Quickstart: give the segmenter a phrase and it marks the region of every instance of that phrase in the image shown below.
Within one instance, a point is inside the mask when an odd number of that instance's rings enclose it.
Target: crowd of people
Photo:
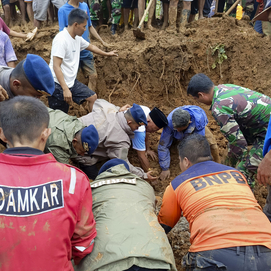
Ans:
[[[88,27],[93,26],[95,29],[103,24],[107,24],[111,25],[111,31],[114,36],[118,26],[120,25],[124,26],[124,30],[128,30],[131,27],[136,28],[143,16],[146,5],[150,4],[146,27],[152,30],[154,19],[159,16],[163,22],[161,29],[166,29],[170,32],[181,32],[185,29],[185,25],[190,22],[194,21],[197,15],[199,20],[213,16],[215,12],[222,13],[234,4],[233,0],[171,0],[150,1],[138,0],[58,0],[1,0],[5,21],[9,27],[12,20],[16,20],[17,9],[21,15],[20,19],[21,23],[25,24],[29,21],[34,27],[41,28],[44,21],[51,22],[58,19],[61,31],[65,25],[65,13],[69,12],[72,8],[71,6],[79,7],[85,10],[92,20],[88,22]],[[271,5],[271,2],[267,0],[246,0],[241,3],[243,7],[243,15],[246,14],[252,20],[254,16],[260,13]],[[260,33],[264,32],[270,34],[269,23],[263,22],[260,18],[254,25],[254,29]],[[100,39],[92,28],[91,34],[96,38]],[[230,13],[235,17],[236,8]],[[65,5],[61,12],[57,11]],[[140,27],[144,30],[144,24]],[[159,9],[155,8],[159,4]],[[263,21],[268,21],[267,17]]]
[[[271,99],[267,96],[244,87],[231,84],[215,85],[207,75],[199,73],[192,77],[187,87],[187,93],[200,103],[208,105],[221,131],[228,141],[228,154],[225,162],[221,160],[215,137],[207,126],[208,119],[204,110],[200,106],[186,105],[175,108],[167,117],[157,106],[151,109],[144,105],[128,104],[119,107],[103,99],[99,99],[95,93],[97,74],[92,53],[110,57],[118,57],[118,51],[106,52],[91,44],[89,38],[90,33],[104,45],[108,46],[94,29],[99,23],[91,20],[91,13],[95,11],[99,21],[98,5],[90,11],[87,4],[78,0],[70,0],[59,7],[61,1],[52,1],[58,8],[59,32],[52,41],[51,59],[49,65],[39,55],[29,54],[15,66],[16,58],[7,47],[9,57],[0,67],[0,143],[6,148],[0,155],[1,176],[0,181],[0,271],[24,270],[133,271],[156,271],[177,270],[173,252],[167,235],[183,215],[190,225],[190,249],[181,262],[185,270],[253,270],[266,271],[271,269],[271,119]],[[156,200],[153,187],[156,182],[170,180],[171,150],[178,147],[180,174],[169,183],[164,193],[161,207],[157,217],[156,213]],[[46,15],[49,1],[33,1],[34,13],[34,23],[38,20],[38,28]],[[265,206],[262,210],[253,193],[257,181],[267,187],[268,193]],[[72,101],[78,104],[86,102],[89,113],[79,118],[67,114]],[[26,34],[12,31],[0,20],[5,39],[10,35],[33,40],[35,33]],[[150,149],[150,134],[163,128],[156,152]],[[120,15],[120,8],[117,1],[112,1],[111,20],[118,22]],[[139,167],[133,165],[127,157],[130,147],[136,150],[140,163]],[[153,176],[148,157],[158,161],[161,171],[160,176]],[[88,87],[76,79],[79,66],[88,80]],[[47,95],[49,108],[37,98]],[[189,9],[191,2],[183,2],[183,11]],[[181,15],[187,20],[190,12],[186,11]],[[199,1],[199,10],[205,4]],[[138,0],[138,12],[142,11]],[[164,5],[164,11],[171,8]]]

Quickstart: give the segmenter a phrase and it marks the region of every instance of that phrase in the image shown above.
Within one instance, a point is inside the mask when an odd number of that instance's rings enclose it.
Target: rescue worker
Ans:
[[[96,179],[98,171],[96,167],[97,162],[103,161],[104,162],[109,159],[118,158],[125,160],[129,165],[130,171],[143,179],[156,180],[157,178],[151,176],[151,171],[149,171],[146,174],[142,168],[136,167],[129,163],[128,158],[128,152],[131,145],[130,137],[131,139],[134,135],[134,131],[143,125],[147,125],[147,120],[143,110],[139,105],[135,104],[125,112],[119,112],[120,108],[102,99],[99,99],[95,101],[92,112],[78,119],[85,125],[93,124],[97,129],[99,136],[99,143],[97,148],[90,158],[89,156],[82,157],[77,157],[75,160],[79,163],[79,167],[83,170],[86,165],[92,171],[88,176],[92,173],[91,179]]]
[[[155,212],[155,196],[153,188],[148,183],[137,176],[129,172],[129,165],[123,160],[115,158],[107,162],[101,167],[98,177],[91,184],[93,196],[93,211],[96,222],[97,234],[93,251],[74,269],[77,271],[93,271],[110,270],[149,271],[154,270],[159,271],[176,270],[173,252],[163,228],[159,224]]]
[[[57,161],[61,163],[68,164],[70,160],[80,155],[90,155],[94,152],[98,145],[99,140],[99,136],[96,129],[92,124],[87,127],[74,116],[70,116],[60,110],[55,110],[48,108],[50,118],[49,127],[51,130],[51,134],[48,139],[45,148],[45,153],[50,153],[54,156]],[[85,137],[85,141],[82,140],[82,137]]]
[[[187,106],[182,106],[175,109],[168,115],[168,125],[164,128],[159,142],[158,149],[158,153],[159,163],[162,170],[160,177],[161,180],[164,180],[170,177],[170,148],[172,144],[174,139],[180,141],[187,136],[193,133],[203,135],[205,135],[210,145],[213,157],[216,162],[220,162],[219,152],[217,144],[215,139],[213,135],[207,126],[208,120],[204,110],[197,106],[191,105],[185,105]]]
[[[270,221],[271,223],[271,173],[270,169],[271,163],[271,118],[270,118],[266,136],[265,139],[263,149],[263,159],[259,165],[257,173],[257,179],[258,183],[262,184],[266,186],[267,186],[268,194],[266,199],[266,203],[263,209],[264,212]]]
[[[184,256],[182,264],[188,270],[225,270],[229,271],[246,270],[253,270],[257,271],[270,270],[271,266],[271,225],[254,196],[244,176],[234,168],[213,162],[208,142],[204,136],[198,134],[194,134],[181,141],[178,147],[180,166],[182,173],[173,180],[166,189],[158,218],[159,222],[168,233],[178,221],[182,213],[189,223],[191,233],[190,238],[191,245],[188,253]]]
[[[38,98],[45,94],[46,95],[52,95],[55,89],[54,84],[54,80],[49,67],[47,63],[40,56],[31,54],[27,54],[27,58],[23,60],[14,68],[0,66],[0,101],[12,98],[16,96],[21,95],[36,97]]]
[[[198,101],[204,104],[211,106],[212,114],[220,127],[221,132],[225,135],[229,143],[228,156],[227,163],[232,166],[237,165],[237,169],[243,173],[252,189],[255,185],[255,176],[257,172],[257,168],[263,157],[262,153],[264,141],[267,129],[271,111],[271,99],[267,96],[243,87],[231,84],[226,84],[215,86],[208,76],[204,74],[195,74],[190,81],[187,90],[187,94],[192,96]],[[248,151],[248,145],[252,145],[252,148]]]
[[[149,161],[148,160],[148,156],[150,156],[153,160],[157,160],[157,156],[155,152],[150,149],[149,138],[149,134],[152,133],[156,132],[160,129],[164,127],[168,124],[168,122],[167,118],[161,110],[156,107],[154,107],[151,111],[148,107],[140,105],[143,110],[146,116],[147,120],[147,126],[142,125],[138,129],[134,131],[134,136],[132,139],[132,143],[133,149],[135,149],[137,153],[141,166],[145,172],[149,171],[150,167]]]
[[[130,138],[134,136],[134,131],[142,125],[147,125],[146,117],[143,110],[139,105],[135,104],[125,112],[119,112],[119,108],[112,104],[102,99],[97,99],[94,104],[92,112],[78,119],[86,126],[92,124],[96,127],[99,135],[99,143],[97,148],[91,156],[79,157],[75,159],[79,164],[79,167],[84,171],[84,166],[91,167],[91,171],[88,175],[91,179],[95,179],[97,176],[98,170],[95,165],[99,162],[104,162],[109,159],[118,158],[125,160],[129,165],[130,171],[141,178],[150,180],[150,181],[158,179],[155,177],[151,176],[151,170],[145,173],[143,169],[136,167],[129,163],[128,158],[128,153],[131,143]]]
[[[57,162],[51,154],[44,154],[43,150],[51,131],[48,127],[49,121],[49,115],[46,106],[39,100],[31,97],[19,96],[7,101],[2,102],[0,108],[0,117],[1,123],[0,136],[3,141],[7,142],[10,147],[0,154],[0,166],[1,170],[0,185],[0,226],[1,244],[0,248],[1,262],[1,271],[19,270],[24,271],[34,270],[53,271],[61,270],[66,271],[73,270],[71,259],[77,264],[84,257],[92,251],[96,234],[95,223],[92,211],[92,195],[87,177],[78,169]]]

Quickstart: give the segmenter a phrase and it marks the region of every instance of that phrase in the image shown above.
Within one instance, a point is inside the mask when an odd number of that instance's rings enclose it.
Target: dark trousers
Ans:
[[[244,246],[242,247],[236,247],[213,250],[198,252],[190,252],[184,256],[183,261],[183,265],[187,271],[202,271],[200,270],[209,271],[250,271],[264,271],[271,270],[271,250],[263,246]]]

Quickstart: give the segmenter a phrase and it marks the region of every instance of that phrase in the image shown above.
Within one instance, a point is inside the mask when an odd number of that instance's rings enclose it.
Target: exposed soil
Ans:
[[[196,101],[186,95],[186,88],[191,77],[195,74],[201,72],[207,74],[215,84],[224,83],[231,83],[243,86],[265,94],[271,96],[271,79],[269,75],[270,55],[271,44],[269,38],[256,33],[247,21],[238,21],[230,16],[225,18],[214,18],[197,21],[189,24],[184,34],[168,33],[156,28],[153,32],[146,30],[146,40],[142,41],[134,39],[132,31],[128,31],[123,34],[121,29],[116,36],[112,37],[108,28],[100,28],[100,34],[103,39],[112,45],[111,49],[118,50],[119,56],[114,58],[95,56],[96,67],[98,73],[97,92],[98,96],[120,106],[129,103],[136,103],[146,105],[151,108],[157,106],[167,115],[176,107],[189,104],[199,105]],[[58,31],[58,24],[40,30],[36,37],[31,43],[15,38],[11,39],[15,49],[18,59],[22,60],[29,53],[39,54],[49,63],[52,39]],[[176,259],[178,270],[181,270],[181,258],[189,249],[189,233],[187,224],[183,218],[168,236],[170,240]],[[227,141],[220,132],[207,107],[200,105],[205,110],[209,120],[209,127],[216,137],[221,156],[225,155]],[[227,59],[223,61],[220,72],[219,64],[215,69],[211,68],[217,57],[217,52],[212,56],[212,48],[218,45],[224,45]],[[181,173],[178,164],[178,157],[176,149],[172,149],[170,170],[171,174],[170,181]],[[256,197],[261,205],[264,205],[267,192],[265,187],[257,187],[255,193]],[[71,106],[70,114],[80,116],[87,113],[83,106]],[[169,181],[165,181],[155,186],[156,194],[161,197]],[[156,151],[161,131],[151,135],[151,147]],[[132,164],[140,165],[135,153],[132,149],[129,155]],[[151,161],[151,166],[157,175],[161,172],[157,161]],[[87,83],[81,72],[77,75],[80,81]],[[102,49],[102,46],[96,41],[92,42]],[[20,26],[15,26],[13,30],[20,31]],[[23,30],[28,31],[27,26]]]

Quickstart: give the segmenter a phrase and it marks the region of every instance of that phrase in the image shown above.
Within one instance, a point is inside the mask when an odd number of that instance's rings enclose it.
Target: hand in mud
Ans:
[[[9,97],[5,89],[0,85],[0,101],[5,101],[3,100],[9,99]]]
[[[267,185],[271,185],[271,173],[270,169],[271,165],[271,151],[269,151],[265,156],[261,162],[258,167],[257,174],[257,179],[260,184]]]
[[[130,106],[132,105],[127,104],[123,106],[119,109],[119,112],[122,112],[127,110],[132,107]]]
[[[161,181],[163,181],[169,178],[170,176],[170,170],[164,170],[166,171],[162,171],[159,178],[160,178]]]
[[[158,184],[157,183],[157,178],[159,177],[155,177],[151,175],[152,171],[148,171],[147,174],[147,179],[146,180],[152,185]]]
[[[38,28],[37,27],[31,32],[27,33],[27,37],[25,41],[32,41],[36,35],[37,33]]]
[[[158,157],[156,153],[153,151],[149,149],[146,151],[146,157],[150,156],[153,161],[158,161]]]
[[[112,51],[107,53],[108,56],[118,56],[117,51],[115,50]]]
[[[72,94],[70,90],[69,89],[70,88],[68,88],[64,90],[63,88],[63,92],[64,100],[68,103],[72,103]]]

